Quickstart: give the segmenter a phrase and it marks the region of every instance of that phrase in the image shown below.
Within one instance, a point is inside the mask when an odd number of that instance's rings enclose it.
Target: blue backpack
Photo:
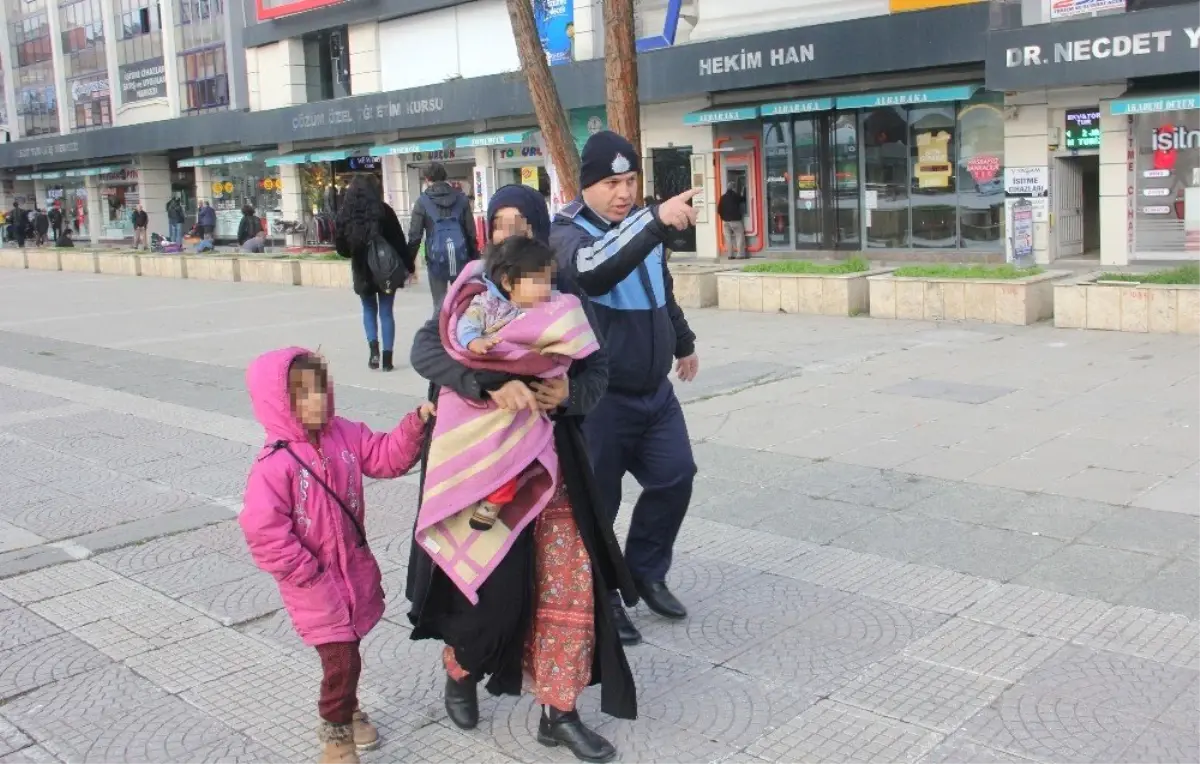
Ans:
[[[429,274],[440,279],[453,282],[471,257],[461,216],[467,203],[465,197],[459,196],[444,218],[440,214],[440,210],[426,195],[420,195],[419,200],[429,220],[433,222],[433,228],[425,244],[425,255]]]

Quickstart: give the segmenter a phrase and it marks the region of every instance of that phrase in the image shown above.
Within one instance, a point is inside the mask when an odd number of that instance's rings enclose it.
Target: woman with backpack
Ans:
[[[383,201],[380,187],[374,176],[359,175],[354,178],[345,194],[337,215],[335,244],[338,254],[351,260],[353,290],[361,298],[364,328],[369,347],[369,368],[392,371],[395,328],[393,309],[395,290],[416,281],[415,259],[410,256],[405,236],[394,210]]]

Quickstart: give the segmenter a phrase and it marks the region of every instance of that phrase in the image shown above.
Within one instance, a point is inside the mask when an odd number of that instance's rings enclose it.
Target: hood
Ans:
[[[312,352],[302,347],[289,347],[268,352],[255,359],[247,369],[246,381],[255,417],[264,428],[268,442],[283,440],[291,442],[307,440],[306,433],[292,411],[287,386],[288,370],[294,358]],[[334,413],[334,402],[332,380],[330,380],[328,392],[329,398],[328,418],[332,420]]]
[[[491,238],[492,221],[500,209],[511,207],[517,209],[529,223],[533,231],[534,238],[544,244],[549,244],[550,226],[551,222],[545,198],[539,192],[528,186],[517,184],[510,184],[497,189],[489,201],[486,220],[489,242]]]
[[[443,181],[439,181],[430,185],[424,192],[436,206],[444,208],[451,208],[455,204],[461,193],[447,182]]]

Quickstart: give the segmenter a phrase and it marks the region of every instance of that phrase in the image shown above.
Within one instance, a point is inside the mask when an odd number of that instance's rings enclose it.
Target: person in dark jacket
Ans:
[[[48,234],[50,227],[49,218],[45,211],[37,208],[34,220],[34,227],[36,238],[37,246],[46,246]]]
[[[411,256],[415,262],[424,238],[427,246],[434,233],[438,220],[454,216],[460,221],[467,251],[462,262],[478,259],[479,251],[471,205],[464,194],[447,183],[447,174],[444,166],[435,162],[430,165],[425,174],[427,186],[414,206],[408,231]],[[439,310],[449,285],[457,273],[454,264],[445,264],[449,269],[448,273],[440,273],[436,263],[431,269],[428,251],[426,257],[427,272],[435,310]],[[438,219],[431,218],[426,211],[426,201],[439,212]]]
[[[544,745],[563,745],[584,761],[604,762],[617,755],[613,745],[582,723],[573,702],[585,685],[600,682],[601,711],[619,718],[636,718],[636,688],[608,607],[609,590],[620,591],[632,605],[637,596],[608,518],[598,511],[598,491],[587,458],[580,422],[603,396],[607,383],[608,356],[603,348],[571,366],[564,386],[469,369],[451,357],[441,342],[436,316],[417,332],[411,358],[413,369],[431,382],[431,396],[444,386],[473,401],[489,401],[508,409],[540,407],[555,421],[554,440],[573,524],[558,525],[556,531],[529,524],[479,590],[479,602],[473,606],[417,543],[412,543],[406,594],[411,603],[412,639],[439,639],[447,644],[442,656],[447,673],[445,704],[450,720],[462,729],[474,728],[479,718],[477,683],[489,675],[487,689],[494,694],[520,694],[525,663],[549,645],[557,657],[552,669],[531,672],[537,677],[534,692],[543,709],[537,736]],[[487,221],[493,245],[512,235],[548,240],[550,221],[544,198],[534,189],[516,185],[499,188],[490,201]],[[542,620],[542,604],[563,611],[563,620],[554,626]],[[544,547],[567,550],[546,560]],[[591,318],[586,296],[579,296]],[[575,613],[576,602],[588,603]]]
[[[56,200],[47,215],[50,227],[51,236],[55,242],[59,239],[63,227],[64,217],[60,202]]]
[[[745,199],[734,183],[730,182],[718,203],[718,215],[722,222],[722,233],[728,252],[729,259],[743,259],[747,258],[743,214]]]
[[[367,262],[368,244],[380,236],[404,261],[410,275],[409,284],[416,281],[415,263],[394,210],[382,200],[382,193],[375,176],[357,175],[347,189],[338,213],[335,244],[338,254],[351,260],[353,289],[361,299],[364,328],[369,347],[368,368],[394,371],[393,352],[395,337],[394,294],[383,294],[376,285]]]
[[[650,208],[634,205],[640,160],[631,143],[615,133],[606,130],[590,136],[581,155],[580,197],[565,206],[555,217],[550,240],[559,260],[560,282],[571,279],[592,301],[598,325],[608,347],[621,349],[610,356],[609,391],[583,423],[603,514],[613,523],[619,508],[623,477],[631,471],[644,489],[634,508],[624,554],[642,599],[652,611],[668,619],[683,619],[688,612],[666,585],[673,545],[689,505],[696,470],[682,409],[669,378],[674,359],[679,379],[690,382],[698,372],[695,337],[673,295],[672,279],[663,255],[670,228],[685,230],[697,219],[689,201],[699,191],[691,190]],[[624,644],[639,644],[641,636],[614,595],[611,606]]]
[[[26,232],[26,214],[18,202],[14,202],[13,206],[8,216],[8,223],[11,227],[11,237],[16,240],[19,248],[25,248]]]
[[[173,197],[167,202],[166,209],[168,220],[168,239],[172,242],[179,244],[183,243],[183,227],[185,220],[185,214],[183,206],[178,197]]]
[[[202,238],[210,241],[214,238],[216,223],[216,211],[208,201],[202,201],[197,212],[197,224],[201,232]]]
[[[262,231],[262,225],[260,220],[255,214],[255,209],[252,205],[246,204],[242,209],[243,216],[239,224],[237,235],[237,242],[239,246],[243,246],[247,241],[257,236]]]
[[[149,238],[148,233],[149,217],[143,206],[139,204],[131,216],[134,232],[134,249],[136,250],[143,246],[149,249]]]

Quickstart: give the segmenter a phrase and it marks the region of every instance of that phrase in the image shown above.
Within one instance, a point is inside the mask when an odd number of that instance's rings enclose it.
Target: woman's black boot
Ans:
[[[368,366],[371,369],[379,369],[380,365],[380,355],[379,344],[376,340],[369,342],[369,353],[370,351]]]
[[[388,351],[382,352],[382,370],[386,372],[394,371],[393,358],[393,351]]]
[[[601,763],[611,761],[616,755],[616,749],[609,741],[583,724],[576,709],[566,713],[544,705],[537,734],[537,741],[547,747],[565,746],[581,761]]]
[[[479,712],[476,682],[469,677],[460,682],[447,675],[444,697],[445,708],[450,719],[460,729],[467,730],[474,729],[479,723]]]

